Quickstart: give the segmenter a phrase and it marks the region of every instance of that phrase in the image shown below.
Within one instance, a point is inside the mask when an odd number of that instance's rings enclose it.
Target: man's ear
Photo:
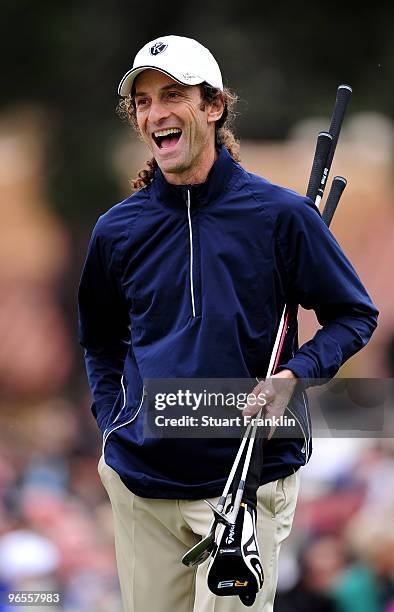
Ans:
[[[223,96],[220,91],[215,97],[209,104],[207,117],[208,123],[215,122],[219,120],[222,116],[224,111],[224,101]]]

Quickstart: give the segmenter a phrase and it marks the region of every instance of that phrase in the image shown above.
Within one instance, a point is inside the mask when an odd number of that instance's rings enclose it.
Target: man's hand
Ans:
[[[256,415],[259,411],[264,406],[265,418],[269,418],[274,416],[278,418],[282,416],[292,396],[297,380],[292,371],[286,369],[274,375],[266,380],[261,382],[255,387],[251,393],[251,397],[242,413],[243,416],[251,416]],[[268,439],[272,438],[276,427],[271,427]]]

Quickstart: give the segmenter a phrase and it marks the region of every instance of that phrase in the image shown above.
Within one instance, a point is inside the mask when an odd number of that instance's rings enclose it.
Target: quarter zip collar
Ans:
[[[200,184],[192,185],[173,185],[167,182],[159,167],[156,170],[152,185],[158,199],[165,204],[172,207],[184,207],[186,198],[187,190],[189,190],[194,205],[206,205],[214,201],[239,177],[242,172],[242,168],[235,162],[226,148],[222,146],[219,151],[218,157],[212,166],[205,182]]]

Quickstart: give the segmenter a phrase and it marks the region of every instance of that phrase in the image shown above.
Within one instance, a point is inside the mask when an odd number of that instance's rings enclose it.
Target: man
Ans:
[[[142,48],[118,87],[126,114],[150,150],[152,158],[135,183],[141,189],[100,217],[93,231],[79,289],[80,332],[93,399],[92,410],[103,435],[103,451],[98,471],[110,497],[114,516],[117,562],[124,609],[137,612],[150,608],[156,612],[234,612],[244,609],[238,597],[215,597],[206,586],[206,563],[193,570],[182,565],[181,556],[207,533],[212,515],[203,498],[217,502],[239,446],[238,439],[172,439],[146,437],[143,426],[144,379],[180,378],[264,378],[284,303],[295,303],[314,310],[322,326],[313,339],[298,349],[295,328],[289,333],[275,377],[289,380],[288,400],[297,379],[332,378],[344,361],[366,344],[376,325],[377,313],[362,284],[310,200],[249,173],[237,163],[237,145],[227,123],[234,98],[224,87],[219,66],[209,51],[193,39],[165,35]],[[299,468],[308,461],[311,450],[310,423],[305,402],[295,403],[297,434],[291,437],[274,436],[265,444],[263,469],[257,494],[258,534],[265,581],[251,610],[272,611],[277,579],[279,547],[290,531],[299,487]],[[268,394],[267,413],[281,411],[274,391]],[[244,412],[255,413],[259,406],[250,406]]]

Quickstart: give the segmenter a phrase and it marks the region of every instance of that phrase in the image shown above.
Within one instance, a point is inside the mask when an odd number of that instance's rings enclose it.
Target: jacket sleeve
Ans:
[[[88,380],[93,398],[92,411],[102,432],[105,430],[109,415],[121,388],[121,379],[130,340],[129,314],[126,301],[120,291],[118,265],[116,258],[116,252],[109,240],[100,234],[100,218],[93,231],[79,284],[78,297],[78,330],[80,343],[85,350],[85,362]]]
[[[309,384],[313,384],[313,379],[332,378],[344,362],[366,345],[377,325],[378,312],[357,274],[311,201],[300,199],[299,203],[279,216],[278,244],[287,274],[290,301],[307,309],[313,309],[321,326],[313,338],[301,346],[291,360],[281,365],[281,369],[288,368],[299,378],[307,379]]]

